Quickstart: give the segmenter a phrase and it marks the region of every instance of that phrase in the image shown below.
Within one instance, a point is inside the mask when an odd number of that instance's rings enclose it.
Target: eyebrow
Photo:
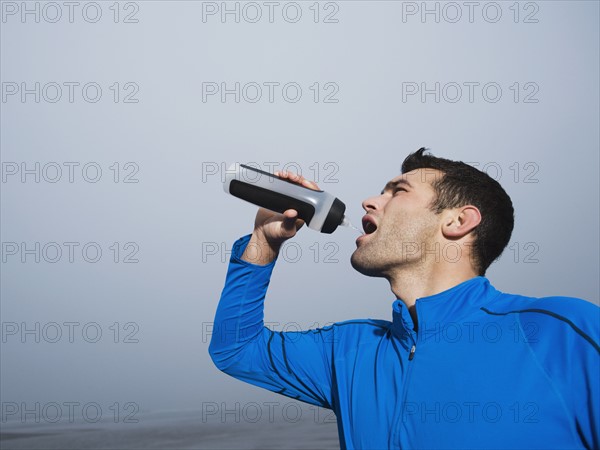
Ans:
[[[398,181],[392,182],[393,181],[388,182],[380,194],[382,194],[387,191],[392,190],[398,186],[399,185],[405,185],[412,189],[414,187],[405,179],[399,179]]]

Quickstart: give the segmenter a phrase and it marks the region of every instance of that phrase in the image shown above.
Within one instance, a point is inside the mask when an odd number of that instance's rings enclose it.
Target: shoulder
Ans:
[[[586,316],[591,315],[597,319],[600,319],[600,307],[590,302],[580,298],[564,296],[532,297],[522,295],[500,292],[492,306],[499,311],[507,313],[511,311],[533,310],[537,310],[541,313],[547,312],[563,316],[569,316],[575,318],[581,316]]]
[[[515,294],[510,294],[501,292],[495,300],[485,308],[481,308],[487,313],[494,315],[518,315],[521,323],[535,323],[539,325],[540,332],[544,334],[565,335],[577,336],[585,340],[591,347],[600,352],[600,307],[590,302],[580,298],[564,296],[531,297]]]

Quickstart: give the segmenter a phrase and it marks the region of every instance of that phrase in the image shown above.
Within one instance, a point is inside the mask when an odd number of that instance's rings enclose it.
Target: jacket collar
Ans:
[[[442,292],[429,296],[416,299],[416,309],[418,321],[418,334],[425,339],[443,330],[449,323],[461,320],[471,315],[477,310],[489,303],[500,294],[490,283],[486,277],[476,276]],[[408,340],[411,336],[416,343],[417,334],[414,330],[414,324],[407,307],[401,299],[396,299],[393,304],[393,314],[392,331],[394,335],[402,340]]]

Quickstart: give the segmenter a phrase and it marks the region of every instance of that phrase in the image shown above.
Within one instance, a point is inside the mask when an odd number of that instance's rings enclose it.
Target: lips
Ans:
[[[362,223],[363,229],[366,235],[367,235],[371,234],[375,232],[377,228],[377,224],[373,217],[367,214],[368,215],[363,216],[362,221]]]

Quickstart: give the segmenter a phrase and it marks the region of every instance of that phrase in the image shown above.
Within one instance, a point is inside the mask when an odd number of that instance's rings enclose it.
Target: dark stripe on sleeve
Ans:
[[[528,313],[526,312],[546,314],[553,317],[566,323],[577,333],[591,344],[598,353],[600,353],[600,347],[591,337],[578,327],[570,320],[565,317],[555,313],[551,311],[540,309],[527,309],[504,312],[504,313],[493,312],[484,307],[479,308],[488,314],[500,316],[505,315],[516,313]]]
[[[291,375],[292,371],[288,363],[285,345],[285,339],[282,333],[283,332],[279,332],[282,342],[282,353],[286,367],[287,370]]]
[[[287,389],[283,388],[279,391],[275,391],[275,393],[286,396],[286,397],[295,399],[296,400],[302,401],[299,395],[294,396],[290,395],[285,392],[286,390]]]
[[[272,330],[269,330],[271,334],[270,335],[268,342],[267,348],[270,362],[271,366],[275,372],[279,377],[281,377],[274,363],[274,362],[271,350],[271,344],[273,339],[274,333]]]

